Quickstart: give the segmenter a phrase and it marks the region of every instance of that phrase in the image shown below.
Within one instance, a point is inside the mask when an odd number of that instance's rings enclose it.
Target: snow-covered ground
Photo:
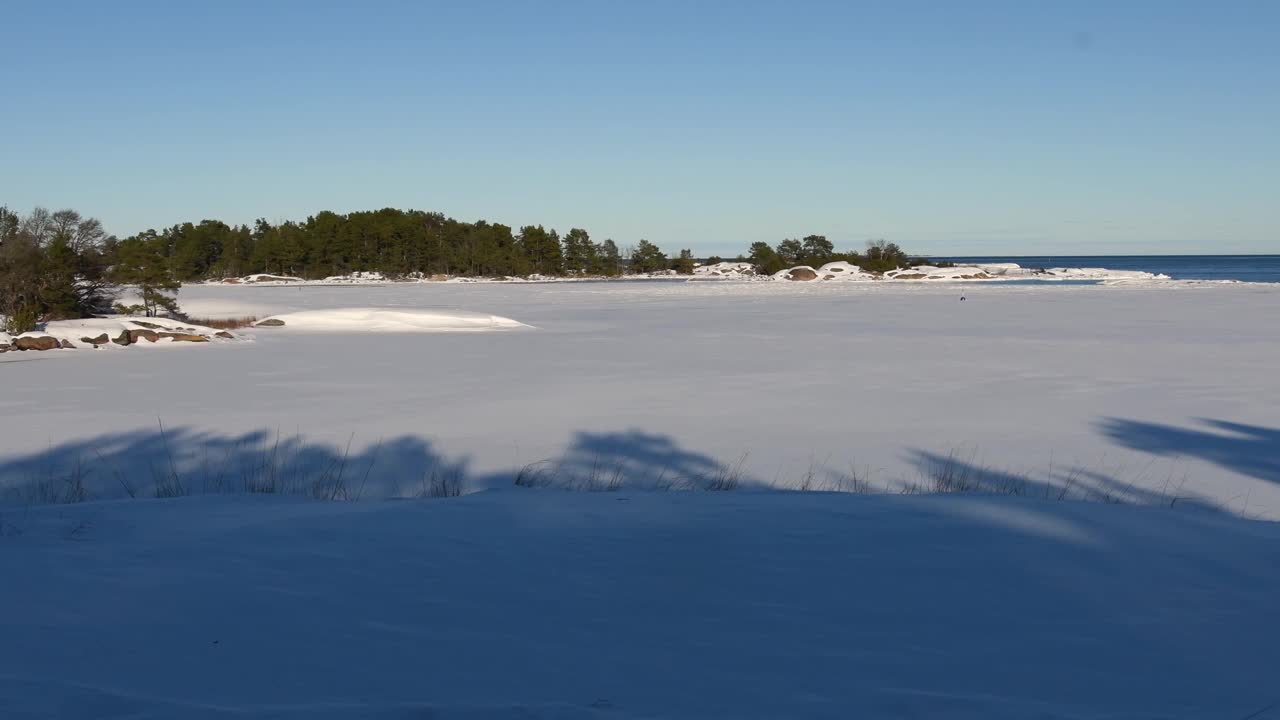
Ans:
[[[1274,669],[1280,665],[1280,382],[1280,338],[1271,327],[1280,285],[980,285],[723,281],[719,282],[190,286],[179,297],[192,317],[282,317],[284,326],[237,329],[249,342],[205,343],[198,352],[7,352],[0,367],[0,717],[7,718],[628,718],[1270,718],[1275,711]],[[434,332],[468,321],[513,332]],[[921,496],[939,482],[975,492]],[[738,492],[678,491],[738,483]],[[563,492],[555,487],[610,488],[615,492]],[[454,487],[472,495],[422,498]]]
[[[739,464],[746,484],[792,488],[812,473],[815,484],[833,486],[855,474],[880,489],[927,484],[940,465],[960,466],[991,485],[1024,476],[1031,488],[1068,485],[1072,497],[1119,497],[1143,502],[1204,501],[1249,516],[1280,518],[1280,338],[1270,329],[1280,287],[1266,285],[1056,286],[694,282],[509,285],[426,284],[313,287],[194,286],[179,295],[192,316],[258,316],[353,307],[491,314],[535,327],[516,332],[432,334],[298,331],[289,327],[238,329],[250,342],[211,343],[194,353],[11,352],[0,357],[0,412],[12,420],[0,436],[0,483],[11,487],[66,474],[81,459],[95,471],[86,479],[95,497],[123,494],[114,473],[124,470],[147,486],[161,457],[185,474],[243,464],[283,445],[305,459],[300,469],[311,471],[349,450],[349,466],[368,469],[370,494],[395,494],[435,467],[459,467],[470,489],[504,485],[525,464],[549,460],[564,477],[579,477],[590,465],[624,466],[631,486],[703,478]]]
[[[572,493],[512,488],[455,499],[338,503],[256,495],[48,506],[0,515],[9,531],[0,538],[0,704],[5,718],[296,718],[485,720],[652,718],[1246,718],[1276,699],[1280,526],[1202,512],[1009,498],[713,493]]]

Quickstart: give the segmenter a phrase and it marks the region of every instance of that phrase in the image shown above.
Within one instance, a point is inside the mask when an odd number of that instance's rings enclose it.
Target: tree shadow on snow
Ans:
[[[1099,423],[1100,431],[1112,441],[1127,448],[1157,455],[1195,458],[1209,462],[1231,471],[1268,482],[1280,484],[1280,429],[1269,428],[1214,419],[1198,419],[1203,428],[1191,428],[1115,418],[1107,418]]]
[[[64,443],[22,455],[0,457],[0,500],[39,504],[128,497],[164,497],[226,493],[258,493],[306,496],[327,500],[357,500],[363,498],[442,496],[516,484],[585,490],[617,490],[623,487],[680,489],[697,488],[718,482],[743,487],[757,483],[709,456],[683,448],[669,436],[636,431],[595,433],[579,431],[561,456],[520,468],[482,474],[471,471],[467,457],[451,458],[436,450],[428,439],[407,435],[372,444],[352,440],[338,444],[262,429],[236,436],[196,430],[189,427],[160,428],[114,433]]]
[[[1097,470],[1075,465],[1050,466],[1038,473],[1012,472],[991,467],[978,462],[973,454],[955,451],[945,454],[917,449],[908,452],[908,460],[918,470],[919,478],[914,482],[903,482],[897,490],[907,493],[972,493],[1031,497],[1040,499],[1162,506],[1194,507],[1217,511],[1221,509],[1207,500],[1189,492],[1179,484],[1167,481],[1162,484],[1145,475],[1124,479]]]

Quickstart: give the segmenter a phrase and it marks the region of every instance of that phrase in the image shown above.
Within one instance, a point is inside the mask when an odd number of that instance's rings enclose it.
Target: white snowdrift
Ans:
[[[385,332],[408,333],[498,331],[532,327],[509,318],[488,314],[448,310],[394,310],[371,308],[343,308],[339,309],[304,311],[275,315],[257,322],[261,326],[270,326],[272,321],[282,322],[285,329],[332,332]]]

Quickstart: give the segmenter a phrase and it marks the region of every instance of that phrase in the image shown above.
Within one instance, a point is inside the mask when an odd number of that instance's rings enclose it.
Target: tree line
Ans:
[[[635,247],[621,248],[611,238],[596,242],[585,229],[574,228],[562,235],[541,225],[529,225],[518,228],[486,221],[462,222],[437,212],[390,209],[342,214],[324,211],[299,222],[287,221],[275,224],[260,219],[251,226],[232,226],[216,220],[182,224],[159,230],[149,230],[132,238],[155,247],[169,260],[175,278],[184,282],[259,274],[274,274],[316,279],[359,272],[379,272],[389,276],[436,276],[493,277],[541,275],[546,276],[618,276],[627,272],[642,273],[693,267],[693,254],[683,249],[674,262],[654,244],[642,239]]]
[[[208,220],[146,231],[121,240],[107,233],[97,219],[84,217],[74,210],[49,211],[39,207],[24,217],[0,205],[0,311],[9,332],[29,330],[42,320],[85,317],[112,309],[112,286],[127,285],[139,288],[142,304],[114,309],[151,315],[176,312],[173,294],[181,283],[265,273],[314,279],[374,270],[390,277],[615,276],[670,271],[689,275],[698,262],[689,248],[671,257],[647,239],[622,249],[611,238],[596,242],[585,229],[574,228],[563,234],[536,224],[518,228],[484,221],[462,222],[435,212],[391,209],[348,213],[321,212],[301,222],[287,221],[275,224],[260,219],[251,226]],[[841,259],[875,272],[916,263],[892,242],[869,242],[865,253],[838,252],[823,235],[810,235],[800,239],[786,239],[774,246],[761,242],[751,244],[748,255],[735,258],[769,274],[798,265],[819,265]]]

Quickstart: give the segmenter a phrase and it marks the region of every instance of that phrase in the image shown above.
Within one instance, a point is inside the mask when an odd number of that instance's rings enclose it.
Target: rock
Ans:
[[[917,280],[926,279],[928,275],[921,273],[908,273],[906,274],[899,274],[894,276],[893,279],[898,280]]]
[[[68,340],[62,339],[60,342],[60,347],[63,349],[75,349],[76,346]]]
[[[790,270],[785,277],[787,280],[796,281],[810,281],[815,280],[819,277],[815,271],[807,267],[798,267]]]
[[[276,327],[285,326],[285,321],[273,318],[269,318],[258,322],[253,325],[256,327]]]
[[[153,343],[157,341],[159,337],[158,333],[153,330],[142,329],[140,330],[127,330],[131,343],[137,343],[141,337]]]
[[[157,335],[162,338],[166,337],[170,338],[175,342],[208,342],[208,338],[202,335],[173,332],[161,332]]]
[[[82,337],[81,342],[87,343],[92,345],[95,347],[109,343],[109,336],[105,333],[103,333],[98,336],[93,338],[87,337]]]
[[[215,334],[217,337],[229,339],[233,339],[236,337],[232,333],[225,331],[219,331]]]
[[[13,347],[18,350],[24,351],[29,350],[43,351],[61,348],[59,341],[55,338],[48,336],[42,336],[40,337],[20,337],[13,340]]]
[[[153,323],[141,321],[133,320],[132,323],[141,327],[149,329],[156,330],[164,329],[164,327],[160,325]]]
[[[122,330],[120,335],[111,339],[111,342],[123,346],[127,346],[133,343],[134,339],[129,330]]]

